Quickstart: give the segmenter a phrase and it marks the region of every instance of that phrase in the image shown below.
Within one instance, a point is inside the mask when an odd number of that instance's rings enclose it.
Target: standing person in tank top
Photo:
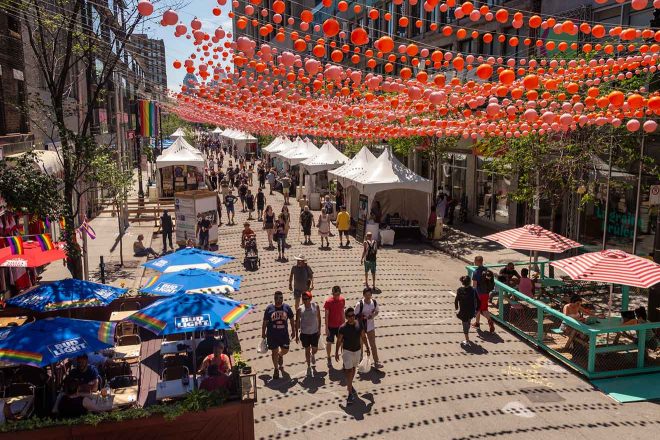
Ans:
[[[308,291],[303,293],[302,298],[303,302],[296,312],[296,328],[300,329],[300,335],[295,337],[297,343],[301,341],[305,352],[305,356],[307,364],[307,376],[312,376],[315,371],[315,354],[317,353],[320,334],[321,318],[320,309],[317,303],[312,303],[312,293]]]

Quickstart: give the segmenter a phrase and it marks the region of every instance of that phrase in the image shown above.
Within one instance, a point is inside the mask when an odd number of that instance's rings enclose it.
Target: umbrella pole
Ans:
[[[195,334],[193,331],[192,335],[192,339],[193,357],[192,361],[193,369],[193,389],[197,389],[196,372],[197,367],[196,362],[196,345]]]

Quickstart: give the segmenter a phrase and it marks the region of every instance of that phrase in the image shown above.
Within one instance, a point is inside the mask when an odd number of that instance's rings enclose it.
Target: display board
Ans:
[[[362,242],[364,238],[369,209],[368,208],[368,196],[360,193],[358,204],[359,209],[358,214],[357,224],[356,231],[356,239],[358,242]]]
[[[203,219],[207,219],[211,225],[209,232],[209,243],[217,243],[218,237],[218,226],[217,203],[216,193],[211,191],[201,190],[179,192],[175,193],[176,240],[178,245],[185,245],[189,239],[192,239],[196,246],[198,241],[197,233],[197,224]]]

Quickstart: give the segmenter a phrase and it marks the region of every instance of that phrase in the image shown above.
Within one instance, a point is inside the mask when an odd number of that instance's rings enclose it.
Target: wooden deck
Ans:
[[[148,331],[141,329],[140,336],[142,339],[141,361],[139,376],[140,382],[138,398],[138,402],[140,406],[152,405],[156,403],[156,388],[160,375],[161,368],[160,351],[162,338]]]

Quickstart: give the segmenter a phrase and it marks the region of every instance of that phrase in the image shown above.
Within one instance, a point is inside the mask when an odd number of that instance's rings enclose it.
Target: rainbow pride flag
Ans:
[[[159,128],[158,124],[159,116],[159,109],[155,102],[145,100],[138,100],[138,114],[140,130],[139,131],[139,135],[143,137],[153,137],[157,136]]]
[[[40,365],[43,357],[40,353],[25,351],[6,349],[0,349],[0,360],[6,362],[11,362],[23,364]]]
[[[232,310],[223,316],[222,320],[227,324],[232,325],[236,322],[247,313],[251,310],[251,306],[244,304],[240,304],[242,305],[237,306]]]
[[[53,250],[55,247],[53,242],[49,234],[42,234],[35,236],[36,240],[40,245],[41,249],[44,251]]]
[[[130,320],[142,325],[147,328],[152,330],[158,334],[166,327],[167,323],[158,319],[140,312],[137,312],[129,317],[129,321]]]
[[[6,237],[6,240],[10,248],[13,255],[20,255],[24,254],[24,250],[23,241],[22,237],[18,236],[12,236],[10,237]]]
[[[160,277],[160,275],[156,275],[156,276],[151,277],[143,287],[143,288],[147,288],[153,286]]]
[[[116,323],[108,322],[102,322],[99,327],[98,334],[98,339],[103,342],[110,345],[114,344],[114,339]]]

